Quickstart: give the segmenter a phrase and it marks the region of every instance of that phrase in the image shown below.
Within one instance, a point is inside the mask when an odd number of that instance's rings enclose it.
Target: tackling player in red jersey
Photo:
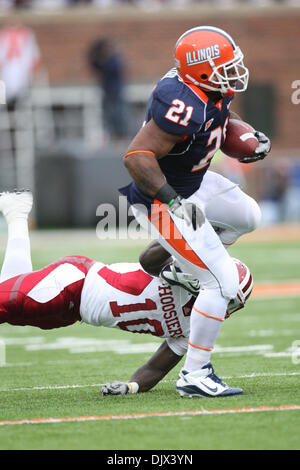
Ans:
[[[195,299],[188,291],[178,286],[165,285],[158,277],[154,277],[145,272],[138,263],[117,263],[110,266],[83,256],[66,256],[37,271],[32,271],[29,234],[27,221],[33,202],[31,192],[0,193],[0,209],[4,215],[8,225],[8,240],[0,277],[0,324],[6,322],[13,325],[28,325],[46,329],[65,327],[80,321],[96,326],[115,328],[134,333],[146,333],[165,339],[153,357],[143,366],[135,372],[128,383],[106,384],[102,390],[103,395],[144,392],[150,389],[170,371],[180,360],[186,352],[189,333],[191,312]],[[245,265],[236,260],[236,267],[240,281],[240,293],[228,308],[228,316],[238,309],[243,307],[246,299],[251,293],[253,283],[251,273]],[[222,383],[212,396],[220,395],[225,396],[235,391],[241,393],[241,389],[233,389]],[[211,379],[207,379],[205,386],[209,386]],[[202,396],[206,396],[205,388]]]
[[[210,26],[200,26],[187,31],[178,39],[174,49],[175,68],[169,71],[157,84],[148,102],[145,124],[132,141],[124,157],[124,163],[134,182],[119,190],[127,197],[137,221],[157,239],[164,249],[163,258],[172,256],[175,264],[164,267],[161,276],[169,282],[178,283],[178,273],[189,273],[200,283],[202,288],[196,298],[191,315],[188,349],[184,366],[179,375],[177,389],[181,395],[189,394],[192,388],[195,395],[202,393],[202,385],[211,374],[210,356],[230,302],[236,297],[239,289],[239,280],[234,262],[225,249],[243,234],[254,230],[260,222],[261,214],[257,203],[243,192],[238,186],[222,176],[208,170],[212,158],[225,141],[231,103],[235,94],[246,91],[249,73],[243,62],[243,54],[230,35],[221,29]],[[270,149],[270,141],[263,133],[256,132],[259,143],[252,157],[240,158],[241,162],[249,163],[265,158]],[[214,377],[212,389],[218,388],[218,379]],[[192,286],[188,283],[184,283],[188,289]]]

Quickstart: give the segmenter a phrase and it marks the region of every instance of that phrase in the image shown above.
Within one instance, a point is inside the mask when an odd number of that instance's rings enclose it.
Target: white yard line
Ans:
[[[83,388],[96,387],[100,387],[104,385],[104,383],[98,383],[96,384],[83,384],[61,385],[39,386],[28,387],[12,388],[0,388],[0,392],[28,391],[39,390],[51,390],[66,389]],[[300,375],[300,370],[295,372],[289,372],[267,373],[255,373],[236,376],[222,376],[222,379],[226,380],[235,379],[250,379],[260,377],[268,377],[291,376],[296,376]],[[171,383],[175,381],[170,379],[168,380],[162,380],[161,383]]]

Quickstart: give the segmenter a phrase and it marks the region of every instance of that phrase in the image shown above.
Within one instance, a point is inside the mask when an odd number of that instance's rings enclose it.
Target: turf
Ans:
[[[213,399],[181,399],[174,388],[180,364],[150,392],[133,396],[113,397],[102,397],[99,392],[101,384],[115,379],[127,380],[135,369],[144,363],[160,343],[159,339],[146,335],[139,335],[81,324],[48,332],[28,327],[0,326],[0,337],[5,340],[7,365],[0,368],[0,421],[85,416],[98,416],[202,410],[216,410],[300,405],[300,365],[292,360],[291,349],[294,341],[300,340],[300,297],[279,297],[277,298],[249,299],[246,308],[233,316],[223,324],[212,359],[216,371],[229,385],[242,387],[245,393],[238,397]],[[125,450],[254,449],[299,449],[299,410],[290,410],[214,415],[151,417],[138,419],[0,426],[0,449],[88,449]],[[83,254],[105,262],[136,261],[146,242],[101,242],[89,234],[62,233],[32,233],[32,255],[34,267],[38,268],[61,256],[69,254]],[[300,242],[295,241],[287,243],[280,242],[242,243],[231,248],[230,253],[248,264],[256,282],[300,279],[299,264]]]

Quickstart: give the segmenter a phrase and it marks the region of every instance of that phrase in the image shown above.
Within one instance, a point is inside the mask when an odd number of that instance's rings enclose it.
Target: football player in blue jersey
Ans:
[[[185,32],[177,41],[174,52],[175,68],[168,72],[157,84],[149,100],[144,125],[132,141],[124,158],[124,163],[134,182],[119,190],[127,197],[137,221],[151,232],[164,250],[162,259],[168,263],[161,271],[160,276],[171,283],[180,282],[197,296],[191,316],[189,343],[185,364],[180,373],[176,386],[180,395],[206,396],[228,396],[242,393],[241,389],[228,387],[215,375],[210,359],[229,302],[238,296],[239,285],[235,267],[225,247],[235,242],[239,236],[253,230],[259,225],[261,216],[259,206],[235,184],[222,176],[208,170],[212,158],[225,141],[227,124],[230,117],[238,117],[229,110],[234,94],[244,92],[247,88],[249,72],[243,63],[243,54],[232,38],[223,30],[209,26],[200,26]],[[270,141],[262,132],[256,132],[259,144],[252,157],[240,158],[241,162],[248,163],[263,159],[270,150]],[[154,244],[144,259],[157,255],[160,247]],[[172,257],[170,264],[169,253]]]

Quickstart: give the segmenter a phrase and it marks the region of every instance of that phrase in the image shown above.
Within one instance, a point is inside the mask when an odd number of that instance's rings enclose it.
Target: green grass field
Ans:
[[[6,366],[0,367],[0,449],[98,449],[115,450],[268,449],[300,449],[300,409],[277,409],[281,406],[300,405],[300,354],[297,362],[292,353],[293,342],[300,341],[300,296],[249,299],[246,307],[223,324],[212,359],[217,374],[232,386],[241,386],[245,394],[233,398],[199,399],[180,398],[175,389],[175,383],[180,364],[149,393],[119,397],[102,397],[99,392],[101,384],[117,379],[127,381],[133,371],[145,362],[160,343],[160,339],[147,335],[139,335],[81,324],[47,332],[29,327],[0,326],[0,337],[6,343]],[[38,268],[62,256],[69,254],[83,254],[105,262],[137,261],[138,255],[147,242],[99,242],[94,233],[62,232],[50,233],[32,233],[32,255],[34,268]],[[300,241],[278,242],[244,242],[231,248],[230,253],[248,264],[256,282],[300,280]],[[3,421],[31,420],[88,416],[135,415],[138,414],[159,414],[142,418],[123,419],[119,418],[95,421],[2,425]],[[237,410],[241,412],[203,414],[205,410]],[[198,415],[188,414],[196,409],[203,412]],[[0,246],[4,249],[5,237],[3,233]],[[176,417],[175,412],[187,412]],[[167,412],[171,412],[170,416],[162,416]]]

